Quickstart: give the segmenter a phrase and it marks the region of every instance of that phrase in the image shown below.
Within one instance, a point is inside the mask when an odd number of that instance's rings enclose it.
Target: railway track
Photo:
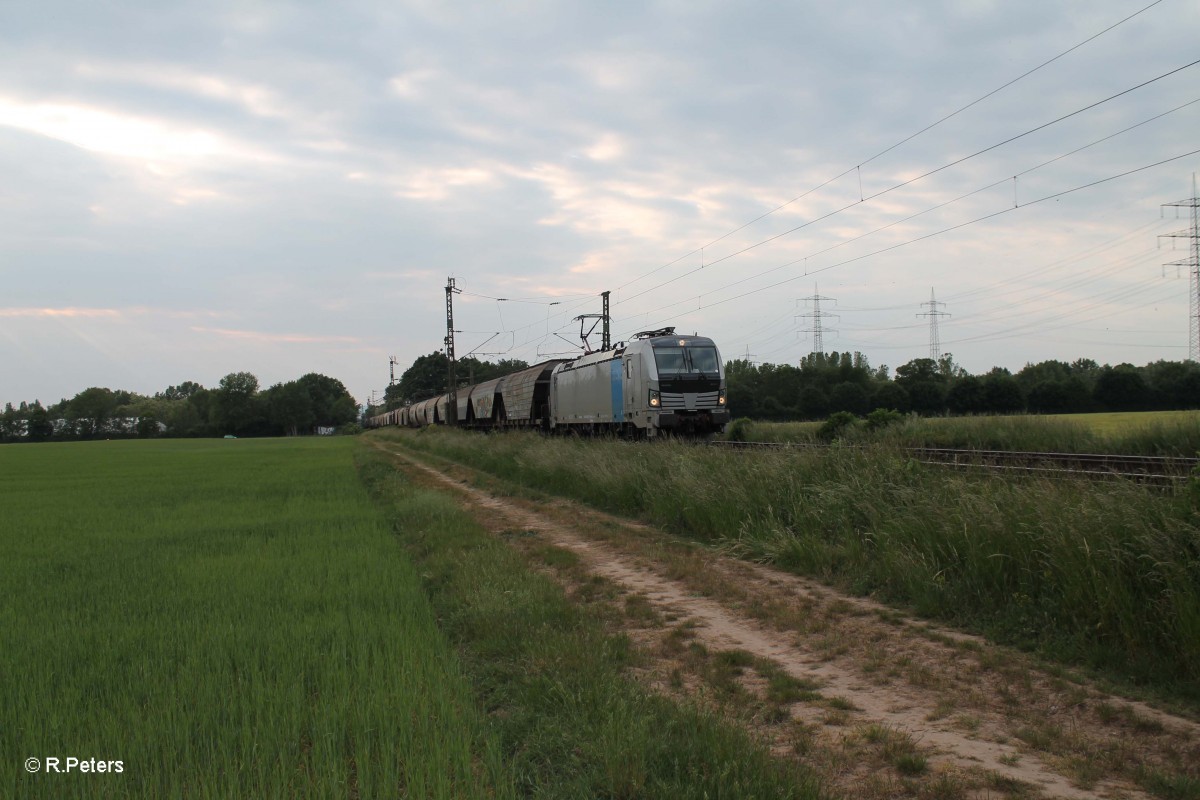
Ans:
[[[1072,475],[1102,479],[1129,479],[1152,483],[1167,484],[1190,478],[1200,466],[1200,459],[1190,458],[1091,453],[1087,454],[945,448],[913,447],[901,451],[924,463],[949,467],[982,469],[1023,474]],[[708,445],[729,449],[755,450],[824,449],[831,445],[812,443],[734,442],[713,440]]]

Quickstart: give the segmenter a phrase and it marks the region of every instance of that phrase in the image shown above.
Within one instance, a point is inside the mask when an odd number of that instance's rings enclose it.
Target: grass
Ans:
[[[901,422],[873,431],[861,424],[842,433],[842,441],[857,444],[887,444],[898,447],[935,447],[1076,453],[1115,453],[1137,455],[1196,457],[1200,452],[1200,411],[1164,411],[1059,415],[1024,415],[985,417],[905,417]],[[748,441],[770,442],[819,443],[821,422],[751,422],[742,426],[741,437]]]
[[[1074,414],[1045,415],[1045,419],[1064,421],[1083,426],[1099,436],[1106,438],[1119,438],[1133,431],[1173,426],[1180,423],[1194,425],[1200,424],[1200,413],[1193,411],[1178,410],[1174,411],[1109,412]]]
[[[449,496],[416,487],[399,475],[383,453],[365,448],[358,468],[380,504],[393,517],[396,534],[418,564],[424,585],[447,634],[453,639],[522,796],[545,798],[815,798],[820,792],[806,768],[771,758],[765,747],[712,714],[680,705],[640,687],[627,676],[636,659],[626,638],[605,632],[602,609],[574,604],[551,577],[529,569],[518,551],[482,530]],[[748,664],[745,654],[714,655],[723,682]],[[671,642],[683,651],[696,645],[684,629]],[[682,685],[682,674],[671,679]]]
[[[675,533],[801,573],[824,577],[849,590],[913,607],[919,614],[986,633],[998,640],[1036,649],[1063,662],[1092,666],[1121,683],[1140,683],[1193,703],[1200,701],[1200,494],[1183,489],[1171,494],[1121,482],[1096,483],[1066,479],[1013,479],[926,467],[889,448],[837,448],[816,452],[730,452],[674,443],[647,445],[613,441],[575,441],[520,434],[480,437],[453,430],[384,431],[405,446],[438,454],[547,493],[571,497],[607,510],[644,518]]]
[[[1157,770],[1150,769],[1141,771],[1138,777],[1138,782],[1154,796],[1166,800],[1200,800],[1200,780],[1186,776],[1165,773]]]
[[[456,657],[440,630],[413,566],[354,474],[351,438],[323,439],[80,443],[0,447],[0,482],[6,489],[0,541],[0,677],[0,796],[33,798],[174,797],[516,797],[516,786]],[[121,760],[121,774],[27,774],[21,765],[31,755]]]

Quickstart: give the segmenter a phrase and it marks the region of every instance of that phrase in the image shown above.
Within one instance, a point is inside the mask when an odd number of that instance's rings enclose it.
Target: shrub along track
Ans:
[[[554,573],[578,599],[608,605],[611,622],[638,644],[643,660],[640,677],[661,691],[709,704],[769,740],[780,757],[800,757],[819,771],[829,786],[852,797],[1200,797],[1200,725],[1132,701],[1111,697],[1084,679],[984,640],[934,627],[866,599],[844,596],[816,582],[733,558],[566,500],[511,496],[513,488],[468,468],[378,442],[414,480],[458,493],[467,509],[484,525]]]

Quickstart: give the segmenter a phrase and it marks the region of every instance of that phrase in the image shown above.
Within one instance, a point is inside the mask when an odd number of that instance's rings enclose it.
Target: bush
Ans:
[[[831,441],[839,437],[842,433],[851,428],[857,423],[858,419],[852,412],[840,411],[831,415],[821,427],[818,433],[819,437],[824,440]]]
[[[868,414],[866,418],[866,426],[869,430],[874,431],[902,421],[905,416],[895,409],[878,408]]]
[[[726,435],[727,440],[740,442],[749,441],[749,432],[752,422],[749,418],[743,417],[735,420],[729,425]]]

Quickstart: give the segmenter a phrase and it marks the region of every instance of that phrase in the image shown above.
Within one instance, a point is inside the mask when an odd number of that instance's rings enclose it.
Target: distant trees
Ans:
[[[1139,368],[1128,364],[1102,366],[1090,359],[1029,363],[1015,375],[1000,367],[978,376],[969,374],[948,354],[939,359],[917,358],[896,368],[894,379],[889,379],[887,366],[873,370],[860,352],[806,355],[798,366],[770,364],[756,365],[737,358],[726,363],[730,407],[737,416],[771,420],[798,419],[823,419],[842,410],[861,416],[870,410],[884,408],[927,415],[948,414],[1069,413],[1090,411],[1200,408],[1200,363],[1159,361]]]
[[[0,442],[61,439],[185,437],[231,435],[244,436],[298,435],[315,432],[319,428],[336,428],[356,421],[359,406],[340,381],[314,372],[295,380],[260,391],[257,377],[248,372],[228,373],[214,390],[188,380],[150,397],[94,386],[47,409],[37,403],[7,404],[0,416]]]
[[[287,435],[297,435],[311,430],[315,427],[334,428],[353,422],[357,416],[358,406],[340,381],[315,373],[309,373],[294,382],[272,386],[264,395],[268,420],[275,429],[281,430]]]

